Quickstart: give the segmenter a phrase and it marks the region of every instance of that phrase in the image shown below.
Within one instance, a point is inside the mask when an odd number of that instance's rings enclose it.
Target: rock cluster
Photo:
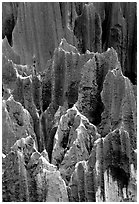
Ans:
[[[48,158],[46,151],[44,151],[40,154],[34,147],[34,140],[30,135],[29,137],[23,138],[19,140],[14,144],[9,153],[4,159],[5,166],[4,164],[3,183],[3,201],[7,202],[8,201],[16,202],[18,201],[31,202],[35,201],[36,202],[64,202],[68,201],[68,199],[65,182],[63,180],[60,175],[60,173],[55,166],[49,163]]]
[[[137,103],[136,80],[136,65],[132,70],[132,66],[136,64],[136,3],[111,3],[107,2],[97,3],[68,2],[52,3],[19,3],[3,3],[3,8],[2,77],[2,128],[2,183],[3,201],[8,202],[37,202],[51,202],[92,202],[137,201]],[[132,26],[129,20],[128,11],[132,20]],[[11,19],[9,28],[6,22]],[[131,63],[133,57],[135,63]],[[129,50],[133,50],[132,55]]]
[[[32,119],[28,111],[19,103],[14,100],[12,96],[7,99],[8,100],[3,100],[2,107],[2,132],[3,136],[2,138],[3,148],[2,150],[4,154],[7,154],[9,151],[11,147],[16,141],[17,140],[23,137],[24,138],[28,136],[28,135],[32,135],[34,138],[34,139],[36,138],[32,125],[33,124]]]
[[[77,163],[76,164],[74,172],[72,174],[69,184],[69,195],[70,201],[87,202],[116,202],[124,201],[128,200],[131,201],[135,201],[137,194],[133,192],[133,188],[135,188],[136,184],[135,168],[132,172],[132,167],[136,168],[135,151],[131,148],[129,134],[121,127],[115,130],[109,134],[103,139],[99,138],[95,141],[93,146],[88,160],[83,160]],[[130,187],[133,185],[135,187]]]
[[[61,116],[58,128],[56,133],[55,136],[54,146],[52,156],[52,163],[56,165],[59,168],[62,175],[65,179],[65,180],[69,181],[71,174],[73,171],[76,163],[85,159],[86,160],[88,159],[92,148],[92,145],[94,142],[99,136],[97,132],[96,128],[93,124],[89,123],[88,119],[81,114],[80,113],[75,106],[72,108],[67,110],[66,114]]]
[[[82,3],[81,10],[78,15],[75,21],[74,33],[78,40],[78,46],[81,52],[85,53],[87,49],[88,50],[96,52],[99,52],[107,50],[107,48],[112,47],[117,51],[118,56],[124,75],[128,76],[133,83],[136,83],[136,72],[137,74],[136,67],[136,55],[137,51],[136,42],[137,36],[136,23],[137,19],[136,12],[136,3],[134,4],[127,2],[111,3],[113,2],[101,3],[90,3],[88,4]],[[133,63],[132,59],[135,59]],[[135,80],[134,82],[134,78],[135,76]]]
[[[136,84],[137,72],[137,17],[136,13],[137,7],[136,2],[95,2],[91,3],[85,2],[65,2],[67,3],[60,2],[55,4],[46,2],[47,3],[19,3],[5,2],[3,4],[2,15],[3,19],[2,28],[2,37],[7,36],[9,43],[13,45],[14,49],[20,57],[20,64],[32,64],[32,59],[35,54],[38,65],[38,71],[44,71],[47,61],[52,58],[55,49],[61,41],[61,38],[65,38],[68,43],[78,47],[79,50],[84,53],[88,50],[98,52],[106,51],[109,47],[113,47],[117,51],[119,60],[121,64],[122,70],[124,75],[128,76],[132,83]]]

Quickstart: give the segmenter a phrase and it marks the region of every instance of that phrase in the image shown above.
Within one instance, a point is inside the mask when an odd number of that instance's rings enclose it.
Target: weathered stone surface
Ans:
[[[3,29],[5,25],[7,30],[3,30],[3,53],[2,72],[3,82],[2,86],[3,106],[3,131],[4,139],[2,164],[3,186],[3,201],[29,201],[33,202],[60,201],[94,202],[103,201],[137,201],[137,93],[136,78],[136,3],[114,3],[110,2],[94,3],[83,2],[36,3],[3,3]],[[76,41],[76,36],[78,41],[78,47]],[[7,23],[10,18],[8,28]]]
[[[36,109],[33,99],[32,84],[32,80],[30,76],[23,79],[23,90],[24,96],[23,94],[25,107],[29,112],[32,117],[33,121],[33,123],[34,131],[36,135],[38,147],[38,150],[41,151],[43,150],[43,137],[42,133],[43,134],[40,121],[39,115]]]
[[[65,39],[62,39],[62,40],[58,48],[55,50],[53,60],[52,62],[48,63],[48,67],[51,68],[51,75],[50,72],[49,72],[44,73],[43,80],[43,93],[50,95],[50,90],[47,89],[46,86],[48,87],[48,84],[52,84],[51,87],[51,102],[47,108],[43,113],[41,116],[41,122],[43,130],[44,137],[45,147],[47,149],[49,156],[50,161],[51,159],[51,152],[52,154],[54,136],[57,128],[57,126],[55,126],[54,116],[59,107],[59,106],[63,106],[65,110],[66,109],[73,106],[76,101],[77,101],[78,97],[78,86],[81,76],[81,68],[82,70],[84,64],[91,55],[92,58],[93,54],[93,53],[82,55],[79,54],[76,48],[71,45],[68,44]],[[52,77],[51,78],[51,83],[47,76],[47,74]]]
[[[134,151],[131,144],[130,143],[130,139],[129,135],[127,131],[125,131],[123,126],[121,126],[120,129],[117,129],[107,135],[104,140],[103,146],[104,170],[105,196],[106,201],[123,201],[127,199],[127,200],[131,201],[131,198],[129,192],[128,193],[130,186],[130,180],[132,180],[133,176],[132,166],[135,166],[133,167],[135,170],[136,166],[136,159],[135,155],[132,157]]]
[[[78,89],[79,83],[81,79],[81,73],[84,65],[88,60],[94,56],[94,53],[79,54],[79,53],[76,48],[71,45],[68,44],[65,39],[62,39],[62,40],[58,48],[55,50],[53,59],[52,74],[52,101],[56,104],[60,105],[61,106],[65,102],[67,102],[69,107],[72,107],[77,100],[78,98]]]
[[[2,58],[2,75],[3,83],[6,87],[7,88],[13,90],[15,87],[15,83],[17,79],[17,71],[14,66],[12,61],[10,60],[8,60],[8,59],[3,53]]]
[[[8,59],[13,61],[13,63],[18,64],[20,64],[20,56],[16,54],[12,47],[10,46],[8,42],[7,37],[5,37],[2,42],[2,52]]]
[[[51,59],[52,60],[48,60],[47,62],[45,71],[40,73],[41,74],[42,86],[42,108],[44,112],[48,107],[51,102],[52,94],[52,79],[51,81],[52,75],[52,66],[53,60]]]
[[[105,14],[106,16],[104,21],[104,25],[105,27],[103,33],[103,37],[102,35],[106,50],[109,47],[113,46],[116,51],[117,51],[119,60],[121,63],[122,70],[124,75],[128,76],[132,82],[132,83],[136,83],[136,52],[137,54],[136,45],[137,32],[136,29],[136,11],[137,7],[135,1],[134,3],[128,2],[114,3],[108,2],[110,3],[106,3],[105,10]],[[133,61],[131,60],[134,59]]]
[[[111,70],[116,69],[114,68],[118,66],[118,57],[116,52],[113,48],[109,49],[105,52],[100,54],[101,53],[93,53],[87,52],[86,55],[81,55],[81,58],[86,56],[87,59],[85,59],[83,66],[81,70],[81,76],[78,88],[78,99],[76,103],[76,105],[81,113],[87,117],[93,124],[98,125],[101,121],[101,115],[104,109],[104,106],[101,99],[101,92],[103,87],[103,83],[106,76],[109,70]],[[87,58],[90,56],[90,59]]]
[[[6,36],[10,45],[12,45],[12,32],[16,23],[18,12],[18,4],[20,3],[16,2],[3,2],[2,5],[2,38],[3,40],[5,36]]]
[[[67,43],[66,39],[64,38],[62,39],[61,40],[59,47],[63,49],[65,51],[69,52],[78,53],[78,49],[74,46],[72,46],[72,44]]]
[[[35,140],[35,134],[33,130],[32,123],[32,119],[29,113],[26,109],[24,109],[22,105],[14,100],[12,96],[5,101],[3,101],[3,110],[2,114],[3,120],[2,118],[3,126],[2,124],[3,132],[2,138],[3,148],[3,153],[6,154],[8,153],[11,147],[16,141],[17,140],[23,137],[27,137],[28,135],[32,135],[34,138]]]
[[[110,47],[112,47],[117,51],[119,60],[123,69],[124,69],[124,65],[127,52],[126,46],[127,34],[127,24],[126,20],[123,16],[122,10],[121,8],[120,1],[118,4],[114,3],[115,4],[108,5],[109,13],[111,10],[111,15],[112,17],[109,22],[109,27],[107,31],[108,35],[106,38],[106,40],[103,46],[104,46],[104,49]]]
[[[136,52],[137,54],[136,41],[137,36],[136,27],[136,3],[130,3],[124,2],[120,3],[104,2],[98,3],[92,3],[87,4],[81,3],[76,3],[76,10],[79,16],[75,20],[74,32],[79,42],[79,48],[81,52],[85,52],[88,49],[95,52],[103,50],[104,51],[110,47],[112,47],[117,51],[119,60],[121,64],[122,70],[124,74],[129,77],[132,83],[136,83]],[[135,61],[131,64],[133,57]],[[130,21],[128,20],[130,15]]]
[[[49,159],[51,163],[51,158],[53,147],[55,133],[57,128],[54,123],[54,116],[56,112],[57,108],[58,107],[56,107],[51,103],[48,108],[44,111],[40,118],[43,135],[43,138],[44,144],[43,144],[48,153]]]
[[[3,176],[3,201],[7,202],[28,201],[29,201],[28,194],[27,177],[26,170],[24,165],[24,161],[22,153],[14,152],[10,152],[7,157],[6,160],[5,170]]]
[[[74,170],[75,166],[78,161],[87,160],[89,157],[90,152],[92,147],[91,146],[95,140],[99,137],[99,134],[98,134],[95,126],[90,123],[89,122],[87,118],[80,114],[80,113],[75,106],[74,107],[68,110],[66,114],[61,117],[59,125],[55,136],[55,140],[54,147],[52,155],[52,163],[58,166],[63,178],[67,183],[70,179],[71,175]]]
[[[68,13],[65,4],[60,5],[60,3],[45,3],[19,3],[17,22],[15,28],[13,32],[13,46],[16,51],[20,55],[22,64],[32,64],[32,58],[34,54],[38,61],[39,67],[39,71],[43,71],[46,63],[48,59],[50,59],[53,55],[54,50],[60,42],[62,37],[64,37],[71,43],[75,44],[76,42],[75,38],[72,31],[67,27],[67,19]],[[23,42],[24,46],[20,43]],[[62,14],[65,13],[65,15]]]
[[[42,85],[41,76],[39,75],[33,75],[32,78],[32,85],[33,99],[35,105],[39,113],[40,115],[42,111]]]
[[[96,201],[96,202],[100,201],[104,202],[104,201],[108,202],[119,201],[136,201],[136,192],[132,189],[136,189],[136,163],[137,162],[135,153],[133,149],[130,144],[130,140],[128,132],[127,133],[121,125],[120,129],[115,130],[106,136],[104,139],[100,138],[95,141],[89,158],[87,161],[82,161],[77,163],[71,177],[69,184],[70,191],[71,193],[70,197],[70,201],[81,201],[83,198],[83,201]],[[134,155],[133,157],[130,155]]]
[[[85,5],[85,2],[75,2],[75,7],[77,15],[80,16],[82,14],[84,5]],[[87,1],[86,3],[88,3]]]
[[[55,4],[53,3],[26,3],[13,3],[3,2],[3,39],[6,35],[11,45],[14,40],[13,46],[15,48],[16,53],[20,55],[22,64],[32,64],[32,60],[34,55],[36,56],[39,64],[39,70],[44,70],[47,60],[53,56],[54,49],[57,47],[63,37],[71,44],[77,46],[76,40],[73,34],[73,29],[75,34],[80,42],[80,50],[84,50],[84,54],[87,49],[91,51],[106,51],[110,47],[114,47],[118,54],[119,59],[124,75],[128,76],[133,83],[136,84],[137,69],[136,64],[137,48],[136,44],[137,40],[137,18],[136,11],[137,9],[136,2],[121,2],[117,3],[113,2],[95,2],[91,3],[85,2],[60,2]],[[20,43],[24,41],[24,50],[22,44]],[[13,33],[13,40],[12,37],[12,31]],[[46,25],[45,29],[43,25]]]
[[[103,112],[102,115],[101,127],[103,127],[103,129],[101,133],[102,136],[104,136],[110,132],[118,127],[122,123],[124,124],[125,130],[127,130],[130,136],[130,141],[133,148],[136,149],[136,130],[137,124],[136,101],[131,83],[129,79],[123,76],[123,75],[119,64],[113,71],[109,71],[107,75],[103,84],[103,89],[101,93],[102,99],[102,101],[105,107]]]
[[[76,104],[78,108],[79,111],[84,115],[94,124],[95,124],[95,119],[97,112],[96,114],[97,102],[97,91],[96,74],[96,68],[95,57],[86,62],[82,70],[81,76],[81,80],[79,86],[78,96],[78,100]],[[93,120],[93,115],[95,116]]]
[[[68,201],[67,191],[66,188],[65,183],[61,177],[59,172],[56,167],[48,162],[43,155],[44,153],[40,154],[34,147],[34,141],[32,137],[26,137],[28,138],[23,138],[17,141],[12,148],[11,152],[6,156],[3,177],[3,201],[11,202],[24,201],[33,202],[41,201],[39,202],[48,201],[63,202]]]
[[[74,33],[78,40],[78,49],[79,49],[81,53],[85,53],[86,51],[87,50],[95,52],[101,52],[102,48],[101,41],[102,29],[101,24],[101,20],[99,15],[96,10],[96,9],[92,3],[88,4],[85,4],[82,11],[81,15],[76,18],[75,22]]]
[[[41,103],[41,83],[39,78],[38,77],[38,76],[31,75],[24,77],[19,74],[17,70],[20,66],[21,68],[23,67],[19,65],[15,65],[12,61],[7,59],[7,57],[3,56],[3,83],[5,88],[10,89],[12,94],[13,94],[14,99],[22,104],[29,112],[33,120],[33,125],[34,131],[36,135],[38,146],[39,150],[43,151],[43,143],[42,138],[43,140],[43,134],[39,117],[39,113],[38,112],[39,111],[41,113],[42,106]],[[38,111],[37,111],[37,107],[38,109]],[[34,92],[35,89],[35,94]],[[37,94],[37,98],[36,96]]]
[[[75,46],[77,46],[77,42],[76,38],[73,33],[74,23],[76,17],[76,13],[75,9],[74,2],[59,2],[60,10],[61,14],[61,18],[63,30],[63,36],[67,41],[69,43]]]

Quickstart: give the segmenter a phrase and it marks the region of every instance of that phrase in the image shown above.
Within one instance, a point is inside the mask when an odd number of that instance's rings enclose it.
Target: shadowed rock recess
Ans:
[[[95,3],[71,2],[24,2],[14,3],[2,2],[2,126],[2,197],[5,202],[102,202],[112,202],[137,201],[137,84],[137,33],[136,35],[137,25],[136,3],[127,2],[99,2]]]

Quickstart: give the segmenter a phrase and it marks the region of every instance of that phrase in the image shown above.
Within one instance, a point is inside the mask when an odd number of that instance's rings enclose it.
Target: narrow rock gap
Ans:
[[[105,18],[103,22],[102,23],[102,45],[103,51],[106,51],[108,47],[108,38],[110,30],[109,27],[110,29],[111,19],[112,5],[112,3],[110,2],[106,2],[105,7]]]
[[[99,67],[97,56],[95,54],[96,69],[96,78],[97,86],[98,86],[96,98],[97,100],[97,105],[95,113],[96,113],[96,117],[94,122],[92,123],[97,126],[98,125],[101,123],[101,115],[104,110],[104,105],[101,99],[101,94],[100,96],[102,89],[103,85],[102,87],[103,82],[102,78],[100,79],[101,76],[98,75],[98,70],[102,67]]]

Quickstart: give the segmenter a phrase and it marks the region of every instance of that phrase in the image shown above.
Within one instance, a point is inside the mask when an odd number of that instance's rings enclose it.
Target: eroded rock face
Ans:
[[[9,89],[12,94],[14,99],[22,104],[29,112],[33,120],[33,128],[36,135],[39,150],[43,150],[43,144],[42,140],[43,138],[43,134],[39,117],[39,113],[41,113],[42,106],[41,97],[41,82],[39,76],[32,75],[28,73],[27,74],[29,75],[23,76],[18,73],[24,72],[23,69],[22,65],[18,65],[14,64],[11,60],[8,60],[6,56],[3,55],[3,84],[5,88],[5,89]],[[35,88],[35,92],[34,94],[34,90]]]
[[[101,93],[103,103],[105,107],[102,116],[103,129],[101,133],[102,136],[104,136],[110,131],[115,129],[120,126],[121,123],[123,123],[125,128],[125,130],[127,130],[130,135],[130,141],[133,148],[136,149],[136,117],[136,101],[131,83],[129,79],[123,76],[120,67],[116,67],[118,68],[113,70],[114,71],[109,71],[107,75],[103,84],[103,89]]]
[[[3,201],[13,201],[44,202],[48,201],[62,202],[67,201],[88,202],[137,201],[137,101],[137,86],[132,84],[130,78],[135,83],[136,73],[135,68],[131,70],[131,55],[136,65],[136,4],[107,2],[101,3],[80,3],[76,2],[42,3],[27,3],[20,3],[12,10],[13,4],[9,2],[5,8],[5,19],[12,15],[17,15],[17,20],[12,34],[13,47],[10,47],[6,38],[3,41],[2,81],[3,101],[3,153],[2,158],[3,192]],[[129,79],[123,75],[128,76],[132,73]],[[76,36],[78,43],[77,47]]]
[[[3,201],[21,201],[29,201],[27,202],[39,201],[41,202],[46,201],[50,202],[52,201],[59,202],[63,202],[68,201],[67,191],[65,183],[61,177],[59,172],[56,167],[48,162],[45,158],[46,153],[43,151],[41,155],[34,147],[34,141],[32,137],[26,137],[28,138],[23,138],[17,141],[11,149],[11,151],[5,158],[5,163],[3,177]]]
[[[28,136],[28,135],[32,135],[34,138],[35,140],[35,134],[33,130],[32,123],[32,119],[29,113],[26,109],[24,109],[22,105],[14,100],[12,97],[10,97],[5,101],[3,101],[3,110],[2,108],[3,114],[2,112],[3,120],[2,118],[3,126],[3,134],[2,138],[3,146],[3,153],[6,154],[8,153],[11,147],[16,141],[16,140],[21,138],[24,137],[24,138]]]
[[[136,83],[136,54],[137,52],[135,43],[137,34],[136,33],[136,3],[132,3],[134,4],[124,2],[120,3],[114,3],[110,2],[100,3],[91,3],[87,4],[81,3],[83,4],[76,5],[76,9],[79,16],[75,19],[74,33],[78,40],[78,45],[81,52],[85,53],[87,49],[91,51],[97,52],[101,52],[101,50],[106,51],[109,47],[113,47],[117,52],[118,56],[124,75],[128,76],[132,82],[132,83]],[[132,59],[130,58],[132,54],[134,59],[134,67],[131,63]],[[129,23],[129,16],[131,16],[131,20]],[[131,55],[131,50],[133,51]]]
[[[55,4],[51,3],[39,3],[35,4],[25,3],[3,3],[3,23],[2,21],[3,29],[3,39],[6,35],[10,44],[13,40],[13,46],[17,54],[20,55],[21,64],[32,64],[32,61],[34,54],[37,58],[39,71],[43,71],[47,62],[53,55],[55,49],[59,44],[63,37],[71,44],[77,46],[77,40],[78,42],[80,51],[85,53],[87,49],[96,52],[106,51],[108,48],[113,46],[117,53],[124,75],[128,76],[133,83],[136,84],[137,69],[136,64],[137,48],[136,44],[137,40],[137,18],[136,11],[137,9],[136,2],[121,2],[117,3],[107,2],[95,2],[91,3],[85,2],[65,2],[67,3],[60,2]],[[24,42],[24,49],[21,42]],[[44,28],[44,24],[47,26]],[[39,14],[36,12],[39,11]]]
[[[17,22],[15,28],[13,32],[13,46],[16,51],[21,57],[21,64],[31,64],[33,55],[35,55],[38,61],[39,67],[39,71],[43,71],[45,67],[46,63],[53,55],[54,49],[58,46],[60,42],[62,37],[65,37],[68,41],[68,42],[72,44],[76,44],[76,40],[74,36],[72,31],[67,26],[67,19],[68,13],[65,4],[60,5],[60,3],[33,3],[35,4],[29,3],[19,3]],[[24,49],[22,46],[21,41],[25,42],[24,43]],[[40,15],[37,15],[39,11]],[[39,30],[38,28],[39,25]]]
[[[98,89],[96,81],[96,68],[95,57],[94,57],[86,62],[82,70],[81,77],[80,86],[79,84],[78,99],[77,106],[79,110],[84,115],[94,124],[95,124],[95,117],[93,120],[93,115],[98,114],[94,112],[96,112],[97,104],[97,89]]]
[[[3,40],[5,36],[6,36],[10,45],[12,45],[12,32],[15,26],[17,19],[18,11],[18,7],[19,3],[17,2],[3,2],[2,5],[2,38]]]
[[[7,56],[8,59],[13,61],[13,63],[18,64],[20,64],[20,56],[16,54],[16,53],[12,48],[9,43],[7,39],[7,37],[5,37],[2,42],[2,53],[6,56]]]
[[[53,151],[52,156],[52,163],[58,166],[59,169],[62,175],[66,182],[68,182],[73,171],[74,171],[75,165],[78,161],[87,160],[89,157],[90,152],[92,148],[93,141],[94,141],[100,136],[97,132],[96,128],[93,124],[89,123],[88,119],[81,114],[79,112],[75,106],[74,107],[68,110],[66,114],[61,117],[57,131],[55,135],[55,142]]]
[[[2,58],[2,68],[3,66],[2,73],[3,83],[6,87],[7,88],[13,90],[15,87],[15,83],[17,79],[17,71],[14,66],[12,60],[8,60],[8,59],[3,53]]]
[[[129,79],[123,76],[116,51],[112,48],[101,54],[88,51],[86,54],[79,54],[77,50],[69,44],[63,39],[59,47],[55,51],[53,59],[47,65],[51,71],[38,75],[33,73],[26,76],[21,75],[20,65],[16,65],[5,57],[3,63],[6,68],[3,73],[4,85],[7,89],[12,86],[13,97],[22,103],[29,112],[32,118],[38,151],[32,152],[26,158],[27,177],[28,187],[29,196],[25,196],[24,200],[43,201],[60,201],[67,200],[67,196],[61,188],[66,189],[69,201],[113,201],[136,200],[136,194],[133,189],[136,189],[136,91]],[[48,76],[51,76],[51,97],[49,105],[43,113],[41,97],[43,92],[47,90],[41,88],[49,82]],[[41,173],[38,166],[34,171],[35,166],[40,165],[39,160],[43,166],[47,166],[45,163],[50,161],[54,165],[50,165],[50,173],[48,167]],[[55,178],[55,182],[62,183],[65,187],[54,187],[51,178]],[[7,81],[6,79],[11,76],[6,74],[9,69],[15,80]],[[74,81],[77,84],[73,87],[76,91],[74,96],[71,88]],[[35,185],[36,196],[31,190],[32,185]],[[48,190],[45,182],[46,178],[51,190]],[[39,152],[46,149],[48,154],[44,152],[42,156]],[[54,174],[52,170],[57,171],[58,168],[59,173]],[[18,91],[21,83],[22,91]],[[60,174],[63,180],[59,179]],[[55,190],[55,197],[52,195]],[[72,99],[70,92],[74,97]],[[69,109],[70,105],[74,107]],[[119,178],[118,174],[123,176]],[[25,139],[21,142],[24,144]]]
[[[97,201],[95,202],[102,201],[100,202],[125,201],[127,200],[132,201],[136,201],[136,193],[131,190],[131,183],[135,183],[135,177],[133,176],[136,168],[135,155],[134,155],[132,160],[133,151],[135,151],[131,148],[129,135],[127,131],[126,132],[122,126],[121,128],[114,131],[107,135],[104,140],[100,138],[95,141],[89,158],[87,161],[82,161],[77,163],[74,171],[72,175],[69,183],[70,195],[70,201]]]
[[[101,52],[102,47],[101,42],[101,38],[102,32],[100,15],[97,13],[96,9],[92,3],[89,4],[85,4],[82,11],[81,15],[78,16],[75,21],[74,33],[78,40],[78,47],[81,53],[85,53],[87,49],[88,50],[95,52]]]

